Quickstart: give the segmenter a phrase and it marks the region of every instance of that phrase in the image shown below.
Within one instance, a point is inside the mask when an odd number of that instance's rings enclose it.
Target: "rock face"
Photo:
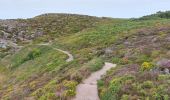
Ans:
[[[0,48],[6,49],[7,47],[7,42],[6,42],[2,40],[0,40]]]
[[[164,74],[170,74],[170,60],[168,59],[163,59],[159,61],[158,61],[157,65],[160,67],[161,71],[163,71]]]

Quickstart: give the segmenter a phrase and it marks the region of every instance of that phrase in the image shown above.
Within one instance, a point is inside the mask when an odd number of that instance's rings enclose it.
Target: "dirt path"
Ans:
[[[77,94],[75,98],[71,100],[100,100],[98,95],[97,84],[97,80],[99,80],[103,74],[104,75],[107,71],[108,70],[112,68],[117,66],[115,65],[117,64],[108,63],[106,62],[102,69],[98,71],[91,74],[90,77],[89,77],[82,82],[82,83],[77,86],[76,94],[77,92]]]
[[[67,51],[62,50],[57,48],[53,48],[54,50],[59,51],[67,55],[68,55],[68,60],[67,58],[66,62],[70,62],[70,61],[74,60],[74,58],[72,54]],[[51,45],[50,43],[45,43],[43,44],[37,44],[40,45],[46,46]]]
[[[72,54],[71,54],[67,51],[66,51],[59,49],[55,48],[53,49],[61,52],[62,52],[67,55],[68,55],[68,60],[67,58],[66,62],[70,62],[70,61],[74,60],[74,58]]]

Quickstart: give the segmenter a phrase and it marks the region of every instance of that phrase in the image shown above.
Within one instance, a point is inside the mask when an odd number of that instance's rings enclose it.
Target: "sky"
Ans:
[[[6,19],[25,18],[30,18],[41,14],[48,13],[68,13],[79,14],[96,16],[103,17],[123,18],[134,18],[139,17],[157,12],[158,11],[163,11],[170,10],[170,0],[0,0],[0,19]]]

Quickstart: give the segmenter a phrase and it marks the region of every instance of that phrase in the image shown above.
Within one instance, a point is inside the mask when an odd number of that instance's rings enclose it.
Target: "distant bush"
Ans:
[[[170,11],[168,11],[162,12],[160,11],[155,14],[145,16],[140,18],[142,20],[156,19],[163,18],[169,19],[170,17]]]

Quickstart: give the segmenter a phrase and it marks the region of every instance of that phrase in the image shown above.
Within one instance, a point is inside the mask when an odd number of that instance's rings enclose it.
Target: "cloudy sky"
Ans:
[[[125,18],[138,17],[149,14],[154,13],[158,11],[163,11],[170,10],[170,0],[0,0],[0,19],[19,18],[29,18],[40,14],[47,13],[72,13],[89,15],[98,16],[104,16],[118,18]]]

